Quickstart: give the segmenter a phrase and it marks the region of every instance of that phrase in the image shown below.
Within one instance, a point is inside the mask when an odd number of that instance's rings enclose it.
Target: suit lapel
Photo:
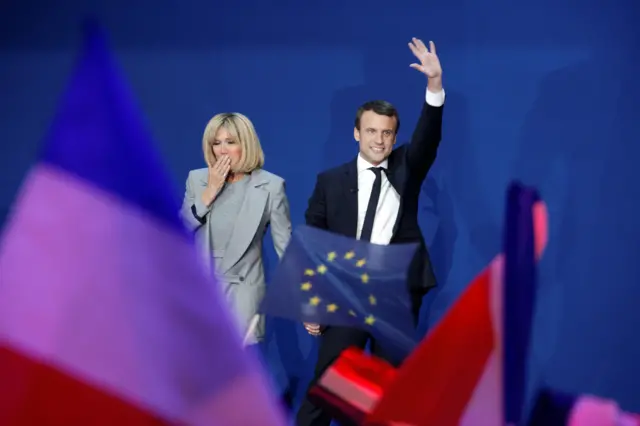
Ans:
[[[405,167],[401,167],[401,162],[399,158],[400,149],[396,149],[389,157],[388,162],[388,168],[386,174],[388,179],[390,183],[398,193],[398,194],[402,195],[403,189],[403,184],[405,176]]]
[[[343,189],[344,207],[345,227],[346,225],[345,234],[355,239],[357,235],[358,205],[358,184],[357,161],[355,160],[347,164],[345,171]]]
[[[259,172],[257,171],[250,175],[246,194],[241,209],[235,222],[233,230],[223,259],[221,263],[219,272],[224,274],[240,260],[253,240],[262,219],[268,196],[268,192],[260,187],[268,182],[261,178]]]
[[[402,161],[402,154],[404,154],[404,148],[402,147],[395,150],[390,156],[388,165],[387,178],[400,197],[400,203],[397,218],[393,230],[393,237],[396,234],[399,226],[401,217],[402,217],[403,205],[404,184],[406,181],[406,168]]]

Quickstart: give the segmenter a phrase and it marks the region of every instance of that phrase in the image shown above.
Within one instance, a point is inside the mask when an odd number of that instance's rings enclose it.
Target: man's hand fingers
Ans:
[[[419,71],[423,73],[426,73],[426,71],[422,65],[413,63],[414,64],[410,64],[410,67]]]
[[[437,55],[436,51],[436,47],[433,41],[429,41],[430,51],[433,55]]]
[[[318,324],[309,323],[305,323],[304,326],[307,332],[311,335],[316,337],[321,335],[322,333],[321,326]]]
[[[413,54],[418,58],[420,57],[420,52],[416,46],[413,43],[409,42],[408,45]]]
[[[417,47],[418,51],[423,52],[428,51],[428,50],[423,41],[417,38],[413,38],[412,40],[416,47]]]

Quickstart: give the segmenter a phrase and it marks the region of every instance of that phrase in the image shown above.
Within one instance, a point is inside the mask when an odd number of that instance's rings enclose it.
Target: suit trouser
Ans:
[[[311,389],[323,374],[333,363],[346,348],[353,346],[362,348],[366,346],[367,341],[371,340],[371,352],[376,356],[388,361],[391,365],[398,366],[400,362],[392,357],[384,349],[368,332],[358,329],[336,326],[326,327],[320,337],[318,357],[313,378],[308,389]],[[330,426],[332,419],[329,414],[315,405],[306,397],[299,408],[296,418],[296,426]],[[418,318],[423,294],[417,295],[412,295],[412,312],[416,325]]]

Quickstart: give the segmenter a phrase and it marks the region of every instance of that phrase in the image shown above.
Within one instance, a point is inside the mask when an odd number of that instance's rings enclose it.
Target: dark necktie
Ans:
[[[366,241],[370,241],[371,238],[376,211],[381,191],[382,173],[382,168],[378,167],[373,167],[368,170],[373,171],[376,176],[367,208],[363,225],[360,237],[360,240]]]

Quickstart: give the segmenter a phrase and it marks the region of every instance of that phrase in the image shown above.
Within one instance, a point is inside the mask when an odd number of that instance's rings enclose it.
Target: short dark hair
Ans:
[[[398,112],[396,108],[390,103],[386,101],[382,100],[376,100],[372,101],[369,101],[360,106],[357,111],[355,121],[355,128],[360,130],[360,122],[362,114],[367,111],[372,111],[376,114],[396,118],[396,123],[395,133],[397,134],[399,130],[400,126],[400,121]]]

